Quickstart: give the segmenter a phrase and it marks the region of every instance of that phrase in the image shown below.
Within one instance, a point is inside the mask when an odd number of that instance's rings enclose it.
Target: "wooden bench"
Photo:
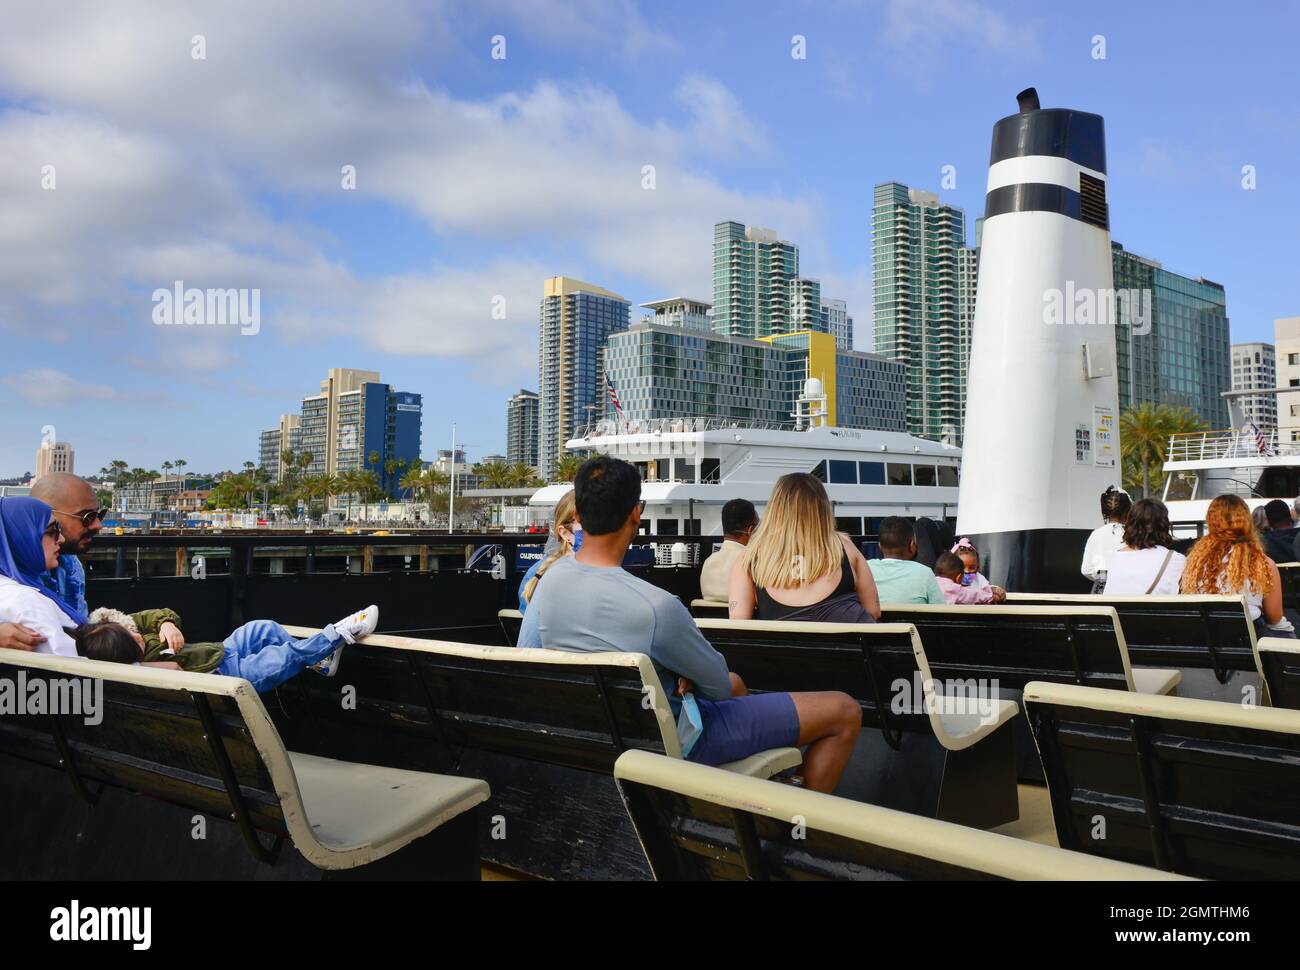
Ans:
[[[1275,707],[1295,710],[1300,709],[1300,640],[1283,638],[1266,638],[1257,640],[1258,661],[1267,688],[1269,703]]]
[[[1179,668],[1181,676],[1178,695],[1239,702],[1245,694],[1260,695],[1261,682],[1255,655],[1255,630],[1243,597],[1214,595],[1100,596],[1085,594],[1008,594],[1008,603],[1015,605],[1059,606],[1070,610],[1078,606],[1112,606],[1117,612],[1131,663],[1136,667]]]
[[[479,878],[477,807],[490,797],[484,781],[340,761],[287,750],[259,697],[243,679],[0,649],[0,676],[20,690],[79,695],[79,710],[40,714],[11,708],[0,714],[0,790],[6,824],[0,827],[0,873],[10,878]]]
[[[1283,606],[1285,611],[1300,612],[1300,562],[1278,563],[1283,595]]]
[[[851,695],[862,707],[863,735],[837,792],[866,801],[980,827],[991,827],[1019,817],[1011,733],[1007,723],[1016,717],[1017,704],[956,685],[948,692],[935,690],[925,652],[914,627],[906,624],[839,624],[814,622],[699,619],[696,625],[752,692],[840,690]]]
[[[1033,682],[1024,689],[1024,704],[1045,768],[1059,845],[1066,848],[1195,876],[1223,879],[1294,879],[1300,876],[1300,712],[1201,700]]]
[[[649,656],[637,653],[591,653],[469,645],[374,634],[345,650],[339,673],[331,680],[306,672],[279,691],[286,722],[321,753],[336,757],[362,757],[401,767],[482,776],[492,785],[492,799],[484,815],[482,845],[485,859],[545,878],[643,878],[649,875],[612,783],[613,764],[625,750],[647,750],[680,759],[681,749],[670,705]],[[801,764],[798,748],[781,748],[759,753],[724,767],[733,771],[766,777]],[[288,627],[295,636],[310,636],[311,629]]]
[[[622,755],[615,766],[616,781],[656,880],[803,880],[1105,880],[1122,882],[1184,878],[1160,870],[1121,863],[775,783],[740,776],[635,750]]]

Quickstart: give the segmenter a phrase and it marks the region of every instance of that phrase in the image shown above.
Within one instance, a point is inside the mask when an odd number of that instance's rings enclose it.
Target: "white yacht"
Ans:
[[[1223,395],[1228,402],[1231,428],[1171,436],[1163,469],[1166,475],[1162,498],[1179,535],[1195,534],[1195,525],[1204,522],[1210,500],[1227,492],[1241,496],[1252,509],[1274,499],[1283,499],[1289,504],[1300,494],[1300,442],[1280,440],[1277,428],[1256,425],[1248,421],[1240,403],[1241,398],[1279,392],[1267,390],[1254,390],[1246,392],[1228,392]]]
[[[565,445],[571,451],[605,454],[632,462],[642,472],[644,508],[642,532],[658,535],[718,535],[722,533],[720,511],[731,498],[749,499],[762,512],[777,478],[791,472],[811,472],[825,482],[840,530],[855,535],[875,532],[882,518],[893,515],[955,521],[958,497],[960,447],[898,432],[818,426],[803,430],[775,427],[758,427],[712,418],[682,418],[647,421],[598,421]],[[542,521],[571,485],[557,484],[542,488],[530,499],[531,518]]]

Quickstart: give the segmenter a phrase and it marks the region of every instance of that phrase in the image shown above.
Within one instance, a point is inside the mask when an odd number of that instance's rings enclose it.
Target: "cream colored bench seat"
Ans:
[[[617,762],[614,774],[654,875],[658,880],[1009,880],[1167,880],[1180,878],[1151,868],[1125,864],[766,781],[747,778],[642,752],[627,752]]]
[[[262,702],[245,679],[140,667],[16,651],[0,651],[0,675],[86,686],[88,697],[102,687],[100,719],[69,716],[38,718],[11,713],[0,717],[0,751],[62,769],[75,792],[92,802],[104,785],[129,790],[219,818],[234,820],[255,859],[274,865],[286,839],[309,865],[321,870],[352,870],[390,857],[487,801],[490,789],[484,781],[324,758],[287,751]],[[477,879],[476,853],[470,853],[463,875]]]

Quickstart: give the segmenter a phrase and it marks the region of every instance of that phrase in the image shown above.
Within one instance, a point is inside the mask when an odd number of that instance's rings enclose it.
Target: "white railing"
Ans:
[[[1257,432],[1242,430],[1217,430],[1173,435],[1170,439],[1165,461],[1196,461],[1250,459],[1278,456],[1300,456],[1300,442],[1279,443],[1278,432],[1276,428],[1264,428]]]
[[[637,420],[602,419],[575,430],[574,438],[589,438],[621,434],[638,434],[689,433],[718,430],[791,430],[791,424],[768,422],[743,422],[737,419],[692,417]]]

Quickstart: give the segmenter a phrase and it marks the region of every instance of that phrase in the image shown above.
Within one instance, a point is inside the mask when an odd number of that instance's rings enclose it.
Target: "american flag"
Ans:
[[[620,420],[625,420],[625,416],[613,382],[607,373],[606,376],[606,383],[609,398],[618,415]]]
[[[1271,457],[1273,453],[1268,441],[1268,436],[1265,431],[1252,422],[1247,427],[1248,431],[1253,432],[1258,452],[1262,455]]]

